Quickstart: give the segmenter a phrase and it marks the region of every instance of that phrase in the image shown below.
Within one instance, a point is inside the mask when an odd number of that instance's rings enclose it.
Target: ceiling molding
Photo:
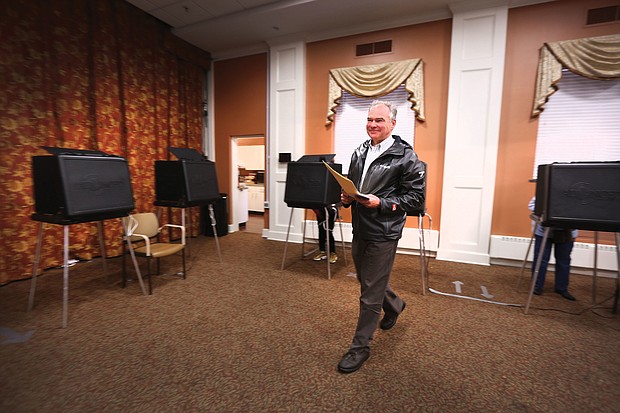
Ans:
[[[214,60],[260,53],[269,50],[269,44],[293,41],[315,42],[449,19],[456,13],[500,6],[510,8],[559,0],[384,0],[379,4],[373,0],[163,0],[125,0],[167,24],[175,36],[209,53]]]

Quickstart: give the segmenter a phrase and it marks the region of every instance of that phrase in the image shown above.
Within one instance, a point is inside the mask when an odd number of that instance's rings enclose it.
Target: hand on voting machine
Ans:
[[[339,173],[331,167],[324,160],[323,162],[342,188],[346,193],[352,196],[357,197],[364,199],[368,199],[369,197],[359,192],[352,181]]]

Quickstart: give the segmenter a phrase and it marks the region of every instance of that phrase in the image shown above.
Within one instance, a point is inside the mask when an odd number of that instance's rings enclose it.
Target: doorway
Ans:
[[[264,227],[264,204],[266,184],[265,175],[265,139],[263,135],[249,135],[247,136],[235,136],[231,138],[231,226],[230,231],[237,231],[242,230],[262,234]]]

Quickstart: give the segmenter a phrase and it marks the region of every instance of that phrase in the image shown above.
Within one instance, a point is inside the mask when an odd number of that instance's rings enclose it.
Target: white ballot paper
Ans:
[[[369,197],[359,192],[352,181],[339,173],[331,167],[324,161],[322,161],[337,181],[342,188],[347,194],[365,199]]]

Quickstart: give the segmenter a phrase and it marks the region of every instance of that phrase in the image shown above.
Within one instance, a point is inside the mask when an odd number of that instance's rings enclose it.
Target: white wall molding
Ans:
[[[441,217],[441,237],[437,255],[438,259],[486,265],[490,264],[489,248],[500,123],[508,6],[454,13],[453,25],[446,136],[446,145]]]
[[[398,253],[418,253],[421,245],[420,232],[418,228],[406,227],[403,231],[403,235],[398,244]],[[346,243],[352,243],[352,224],[346,222],[340,223],[336,222],[333,232],[336,243],[338,248],[343,238]],[[427,253],[433,253],[437,250],[439,242],[439,235],[438,231],[428,228],[424,228],[424,245]],[[306,219],[306,241],[311,240],[318,240],[318,230],[317,221],[310,218],[311,212]],[[303,231],[295,242],[302,242]],[[341,230],[340,226],[342,226],[342,237]]]
[[[523,237],[492,235],[490,245],[490,260],[492,264],[521,267],[531,239]],[[588,275],[592,275],[594,264],[594,244],[577,242],[574,247],[572,255],[571,272]],[[617,265],[616,250],[614,245],[598,244],[597,271],[599,276],[617,277]],[[398,253],[419,255],[420,245],[420,237],[418,228],[404,228],[403,236],[398,245]],[[427,254],[434,257],[439,245],[439,232],[425,227],[424,232],[424,242]],[[342,237],[338,222],[334,229],[334,236],[338,249],[343,238],[348,245],[352,240],[352,227],[350,223],[342,223]],[[306,242],[314,243],[318,241],[318,229],[316,220],[311,219],[309,215],[306,219]],[[531,268],[533,257],[533,245],[527,259],[527,269]],[[301,232],[299,238],[288,240],[293,243],[302,243]],[[550,270],[553,270],[555,261],[552,256],[550,263]]]
[[[305,86],[306,76],[305,43],[300,41],[286,44],[271,45],[269,56],[269,71],[268,136],[266,140],[269,187],[267,198],[269,209],[269,229],[262,232],[264,236],[270,239],[285,240],[289,227],[290,208],[284,203],[284,195],[287,171],[287,164],[278,162],[278,153],[291,153],[293,160],[297,159],[305,153]],[[301,222],[303,209],[295,210],[290,230],[291,239],[301,241]]]
[[[490,255],[493,261],[504,264],[522,265],[526,253],[530,242],[530,238],[509,236],[491,235],[490,251]],[[571,270],[575,272],[591,274],[594,267],[594,258],[595,244],[588,243],[576,242],[571,255]],[[598,244],[597,270],[600,271],[610,273],[614,276],[612,272],[617,272],[617,265],[616,248],[614,245]],[[527,257],[528,264],[528,268],[530,268],[533,260],[533,244]],[[555,264],[553,253],[549,264]]]

